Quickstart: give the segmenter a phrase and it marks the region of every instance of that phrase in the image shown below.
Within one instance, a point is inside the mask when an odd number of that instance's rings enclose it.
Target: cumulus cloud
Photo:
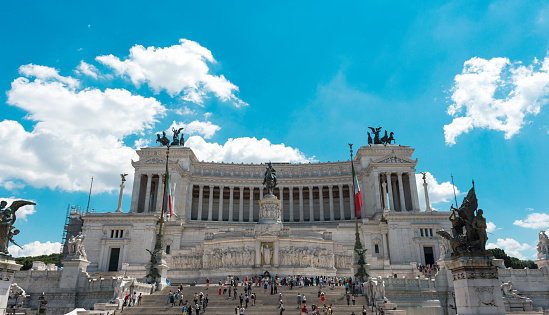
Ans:
[[[131,48],[128,58],[124,60],[112,55],[97,56],[96,60],[105,65],[115,70],[118,75],[128,77],[137,86],[146,83],[157,93],[163,90],[172,96],[181,95],[187,101],[202,105],[208,94],[212,94],[223,101],[231,102],[238,107],[248,105],[235,95],[239,88],[230,82],[222,75],[217,76],[210,73],[210,64],[216,63],[211,51],[196,42],[185,39],[181,39],[179,44],[168,47],[145,47],[138,45]]]
[[[36,211],[33,205],[29,205],[19,208],[16,212],[17,220],[20,220],[27,221],[27,216],[30,215],[34,214]],[[0,201],[6,201],[7,203],[7,207],[11,205],[13,201],[21,199],[13,197],[5,198],[0,198]],[[33,201],[33,202],[37,203],[34,201]]]
[[[99,75],[98,73],[99,73],[98,69],[93,65],[87,63],[83,61],[82,60],[78,66],[77,65],[77,70],[75,70],[75,72],[84,74],[85,75],[89,76],[95,79],[97,79]]]
[[[224,144],[212,143],[206,142],[201,136],[192,136],[186,141],[186,145],[193,149],[199,160],[221,162],[229,162],[260,163],[270,161],[279,162],[305,163],[314,161],[314,157],[308,158],[298,149],[287,146],[283,144],[272,144],[269,140],[265,139],[258,140],[254,136],[253,138],[245,137],[232,139],[228,139]]]
[[[549,215],[545,213],[531,213],[527,215],[526,219],[522,220],[516,220],[512,223],[514,225],[526,228],[537,229],[549,229]]]
[[[24,245],[20,248],[14,245],[9,246],[8,250],[11,255],[15,257],[22,257],[33,256],[48,255],[54,253],[59,253],[62,245],[60,242],[53,242],[48,241],[44,243],[37,241],[35,241]]]
[[[445,140],[447,145],[454,145],[458,136],[475,128],[481,128],[505,132],[506,140],[517,134],[526,122],[524,118],[528,115],[537,115],[541,107],[547,103],[547,97],[549,93],[549,56],[541,62],[536,59],[530,66],[524,66],[520,62],[512,63],[506,58],[493,58],[489,60],[475,57],[465,62],[463,70],[461,74],[456,75],[451,98],[453,103],[448,107],[447,113],[455,118],[450,124],[444,126]]]
[[[74,84],[67,84],[65,79],[56,77],[52,71],[40,66],[29,65],[21,67],[26,75],[33,73],[39,77],[32,81],[27,78],[21,77],[14,80],[8,94],[7,103],[28,112],[26,118],[36,122],[31,131],[27,131],[19,122],[6,120],[0,122],[0,142],[4,145],[3,150],[11,153],[0,155],[0,183],[9,179],[19,179],[35,187],[59,188],[68,191],[88,191],[90,177],[95,176],[94,192],[102,192],[117,189],[118,175],[123,172],[133,174],[131,159],[138,159],[135,151],[121,142],[125,137],[151,129],[157,118],[165,113],[165,108],[155,99],[132,95],[129,91],[121,89],[107,89],[103,91],[92,88],[77,90]]]
[[[486,231],[489,233],[491,233],[498,229],[494,223],[492,222],[487,222],[487,227]]]
[[[54,80],[55,81],[66,85],[72,88],[79,86],[79,81],[71,77],[66,77],[59,75],[59,71],[54,68],[39,65],[29,64],[28,65],[24,65],[19,68],[19,73],[27,77],[35,77],[37,80],[42,81]]]
[[[25,186],[24,184],[15,182],[13,181],[8,180],[0,182],[0,186],[9,191],[11,191],[24,188]]]
[[[202,135],[206,139],[211,139],[215,133],[221,129],[221,126],[216,125],[209,121],[203,122],[196,120],[189,123],[183,123],[174,121],[170,127],[168,132],[171,132],[172,128],[178,129],[181,128],[186,128],[182,132],[188,135]]]
[[[521,244],[517,241],[511,238],[507,238],[505,239],[497,239],[497,243],[488,243],[486,246],[487,249],[491,249],[498,248],[503,249],[508,255],[524,260],[527,258],[520,252],[526,250],[533,248],[533,247],[525,243]]]
[[[432,205],[437,203],[444,202],[448,202],[452,200],[454,196],[454,187],[449,181],[443,182],[439,184],[435,177],[430,173],[426,171],[426,180],[428,187],[429,200],[432,208]],[[416,174],[416,180],[419,198],[420,203],[420,207],[425,208],[425,196],[423,184],[423,174]],[[455,192],[457,196],[460,192],[456,186]]]
[[[184,106],[181,108],[175,109],[175,113],[182,116],[194,116],[196,113],[196,111],[189,108],[190,107]]]

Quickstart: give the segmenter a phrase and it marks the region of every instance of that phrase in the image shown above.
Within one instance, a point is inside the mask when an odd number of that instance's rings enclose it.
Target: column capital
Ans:
[[[250,191],[252,191],[257,187],[251,186],[249,187],[248,187]]]
[[[289,186],[288,188],[290,192],[292,191],[294,187],[293,186]]]
[[[234,190],[234,186],[229,186],[231,192],[232,191]]]
[[[341,183],[337,185],[339,188],[342,188],[344,184],[341,184]]]
[[[154,174],[152,172],[148,172],[145,174],[149,177],[150,177]]]
[[[220,189],[224,189],[224,185],[220,185],[218,186]]]
[[[199,186],[200,189],[203,189],[204,187],[203,183],[202,185],[201,183]]]
[[[311,190],[312,190],[314,186],[308,186],[308,189]]]
[[[209,185],[209,188],[212,189],[214,188],[214,185]]]
[[[389,176],[394,172],[391,171],[385,171],[385,174]]]
[[[298,186],[299,191],[303,191],[303,186]]]

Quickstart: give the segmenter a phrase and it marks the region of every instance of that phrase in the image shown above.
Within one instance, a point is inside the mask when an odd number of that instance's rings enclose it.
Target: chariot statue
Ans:
[[[263,185],[265,185],[267,189],[267,195],[273,195],[274,191],[274,189],[277,185],[277,181],[276,172],[272,166],[271,162],[270,161],[267,165],[264,177]]]
[[[173,146],[181,145],[182,147],[184,144],[183,134],[182,136],[181,134],[181,138],[180,140],[179,135],[184,128],[178,128],[180,129],[172,128],[173,134],[173,142],[170,144]]]
[[[157,134],[157,137],[156,142],[159,142],[161,146],[165,146],[169,144],[170,143],[168,137],[167,139],[165,131],[162,131],[162,137],[160,137],[160,134]]]

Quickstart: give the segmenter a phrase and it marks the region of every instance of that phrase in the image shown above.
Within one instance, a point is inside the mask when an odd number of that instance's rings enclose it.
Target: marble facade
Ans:
[[[185,282],[219,276],[260,274],[267,270],[272,274],[351,275],[353,249],[355,237],[355,214],[350,161],[304,164],[272,163],[278,174],[278,183],[273,196],[267,196],[262,183],[265,164],[216,163],[199,161],[191,149],[184,147],[171,147],[169,159],[170,172],[175,190],[175,214],[164,224],[164,244],[169,268],[167,277],[173,282]],[[448,212],[420,211],[418,193],[415,175],[417,160],[412,158],[413,148],[397,145],[368,145],[358,149],[354,162],[363,197],[362,217],[357,218],[371,273],[376,276],[414,276],[415,263],[423,264],[434,263],[441,253],[442,240],[435,232],[441,229],[449,230]],[[82,214],[84,242],[90,264],[87,270],[93,272],[122,271],[134,277],[144,276],[149,254],[144,250],[154,248],[158,217],[162,205],[162,176],[165,171],[166,147],[149,147],[136,150],[140,160],[132,162],[135,170],[130,209],[129,213],[115,212]]]

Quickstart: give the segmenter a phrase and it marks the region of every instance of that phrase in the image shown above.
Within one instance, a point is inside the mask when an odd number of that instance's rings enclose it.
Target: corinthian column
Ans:
[[[302,222],[304,222],[304,208],[303,191],[303,187],[301,186],[299,186],[299,203],[300,217],[299,221]]]
[[[389,198],[390,206],[389,204],[389,209],[391,210],[395,210],[394,203],[394,199],[392,187],[392,183],[391,172],[386,172],[387,181],[387,185]]]
[[[229,209],[229,222],[232,222],[233,220],[234,211],[233,204],[233,197],[234,187],[232,186],[230,186],[230,192]]]
[[[243,204],[244,199],[243,197],[244,187],[240,186],[239,189],[240,193],[239,204],[239,222],[243,222],[244,221]]]
[[[309,207],[310,221],[314,221],[314,217],[313,200],[313,188],[312,186],[308,186],[309,192]]]
[[[294,213],[293,196],[293,187],[289,187],[289,196],[290,214],[290,222],[294,222]]]
[[[402,175],[402,171],[398,173],[398,178],[400,201],[400,211],[405,211],[407,210],[406,207],[404,191]]]
[[[150,201],[151,189],[152,177],[152,173],[147,173],[147,183],[145,199],[144,212],[146,213],[150,211]]]
[[[212,221],[213,217],[213,193],[214,187],[215,186],[211,185],[209,187],[209,198],[208,215],[208,221]]]
[[[320,217],[320,221],[325,221],[324,213],[323,196],[323,187],[321,184],[319,187],[318,185],[319,193],[319,203]]]
[[[219,204],[218,217],[218,221],[223,221],[223,196],[224,186],[219,186],[220,191]]]
[[[198,221],[202,221],[203,203],[203,191],[204,185],[199,185],[199,193],[198,210],[198,214],[197,219]]]
[[[249,222],[253,222],[253,201],[254,201],[253,197],[254,191],[254,187],[252,186],[250,187],[249,188],[250,197],[249,214]]]

